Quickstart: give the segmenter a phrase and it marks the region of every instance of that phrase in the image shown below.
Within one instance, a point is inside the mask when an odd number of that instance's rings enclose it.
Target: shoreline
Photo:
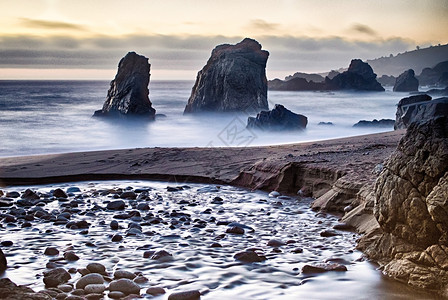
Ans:
[[[296,144],[239,148],[141,148],[38,155],[0,158],[0,186],[8,186],[94,180],[136,179],[149,180],[159,180],[171,182],[188,182],[225,184],[236,185],[252,189],[268,190],[275,187],[281,192],[293,193],[294,187],[275,186],[275,182],[267,183],[268,177],[278,174],[283,168],[293,165],[311,169],[331,171],[336,177],[349,176],[355,181],[368,182],[373,180],[371,171],[377,163],[382,163],[396,147],[399,140],[404,134],[404,130]],[[254,167],[259,170],[252,171],[253,178],[249,181],[239,175],[250,172]],[[261,170],[267,165],[271,166],[271,171]]]

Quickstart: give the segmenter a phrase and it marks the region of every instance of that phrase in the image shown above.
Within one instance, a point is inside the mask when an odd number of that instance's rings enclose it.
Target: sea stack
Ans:
[[[401,74],[396,80],[393,90],[395,92],[414,92],[418,91],[419,83],[418,79],[415,77],[415,73],[413,69],[409,69]]]
[[[370,65],[366,63],[359,59],[353,59],[350,64],[348,70],[344,72],[337,75],[332,79],[328,77],[325,78],[325,88],[328,90],[350,90],[373,91],[384,91],[384,89],[381,85],[376,79],[377,75],[373,71]]]
[[[121,59],[118,66],[118,70],[114,80],[111,81],[106,100],[101,110],[95,111],[94,116],[135,116],[144,117],[150,120],[154,120],[155,116],[155,111],[149,99],[149,92],[148,87],[150,79],[150,65],[147,58],[134,52],[129,52],[126,56]]]
[[[257,112],[268,109],[267,92],[266,64],[269,55],[269,51],[261,50],[262,46],[256,41],[252,39],[247,38],[235,45],[226,44],[217,46],[212,52],[207,64],[198,73],[191,95],[183,113],[217,112],[235,112],[244,111]]]
[[[302,130],[306,129],[308,121],[306,116],[294,113],[287,109],[282,105],[276,104],[273,110],[269,111],[262,111],[258,113],[256,117],[249,117],[248,120],[247,128],[253,129],[270,130],[276,131],[279,130]]]

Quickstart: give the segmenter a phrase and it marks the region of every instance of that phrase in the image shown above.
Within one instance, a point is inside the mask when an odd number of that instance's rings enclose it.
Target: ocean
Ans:
[[[308,92],[268,91],[268,98],[270,110],[276,104],[281,104],[296,113],[302,114],[308,117],[308,126],[304,132],[270,132],[249,130],[245,128],[249,114],[212,114],[199,116],[183,115],[183,110],[189,98],[194,81],[151,81],[150,86],[150,99],[158,113],[167,116],[158,118],[155,122],[120,120],[109,120],[91,117],[95,110],[101,109],[106,97],[110,81],[0,81],[0,157],[81,151],[146,147],[240,147],[304,142],[344,137],[393,130],[393,128],[352,128],[354,124],[361,120],[385,119],[395,119],[396,103],[408,93],[395,93],[390,90],[383,92]],[[332,122],[334,125],[317,125],[321,122]]]

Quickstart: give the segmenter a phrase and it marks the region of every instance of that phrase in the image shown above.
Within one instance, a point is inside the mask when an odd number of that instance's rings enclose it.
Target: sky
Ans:
[[[448,43],[448,0],[225,0],[73,0],[0,0],[0,79],[113,79],[120,58],[130,51],[134,51],[149,58],[151,65],[151,80],[183,79],[194,80],[197,73],[205,64],[215,46],[226,43],[234,44],[246,37],[255,38],[270,54],[267,67],[268,79],[282,78],[295,72],[323,72],[348,66],[352,58],[370,59],[405,52],[420,47]]]

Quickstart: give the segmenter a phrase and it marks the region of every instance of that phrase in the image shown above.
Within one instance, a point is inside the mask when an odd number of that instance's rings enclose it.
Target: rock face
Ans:
[[[439,85],[446,86],[448,83],[447,79],[448,73],[448,61],[444,61],[439,63],[432,68],[427,68],[423,69],[421,73],[418,77],[418,79],[420,83],[420,85]]]
[[[410,69],[401,74],[396,80],[393,90],[395,92],[413,92],[418,91],[419,83],[419,82],[415,76],[414,70]]]
[[[403,129],[407,128],[412,123],[416,121],[420,121],[429,120],[435,117],[439,116],[448,115],[448,97],[439,98],[431,100],[432,98],[425,94],[421,95],[417,95],[401,99],[397,106],[396,118],[394,128],[397,129]]]
[[[387,161],[375,185],[375,198],[374,214],[383,232],[376,237],[372,238],[365,251],[368,256],[379,261],[383,264],[383,272],[389,276],[417,287],[437,290],[443,294],[448,295],[448,139],[448,114],[425,121],[412,123],[395,151]]]
[[[299,114],[296,114],[287,109],[282,105],[276,104],[273,110],[269,111],[262,111],[258,113],[256,117],[249,117],[248,120],[247,128],[253,129],[272,130],[304,130],[307,125],[307,117]]]
[[[384,89],[381,85],[376,79],[376,75],[373,71],[369,64],[364,62],[359,59],[353,59],[350,64],[348,70],[340,74],[335,76],[333,79],[327,78],[325,80],[326,89],[331,90],[352,90],[375,91],[384,91]]]
[[[109,115],[140,116],[145,117],[151,120],[155,119],[155,111],[148,97],[149,93],[148,87],[150,78],[150,65],[146,57],[139,55],[134,52],[129,52],[125,57],[120,60],[118,67],[118,71],[115,77],[111,82],[107,97],[102,109],[95,112],[94,116],[111,116]]]
[[[0,273],[2,273],[6,270],[7,266],[7,261],[5,256],[2,250],[0,248]]]
[[[265,70],[269,52],[261,50],[261,46],[257,41],[247,38],[235,45],[226,44],[217,46],[212,52],[211,56],[202,70],[198,72],[197,78],[190,97],[186,106],[184,113],[212,112],[259,111],[268,109],[267,96],[267,80]]]

